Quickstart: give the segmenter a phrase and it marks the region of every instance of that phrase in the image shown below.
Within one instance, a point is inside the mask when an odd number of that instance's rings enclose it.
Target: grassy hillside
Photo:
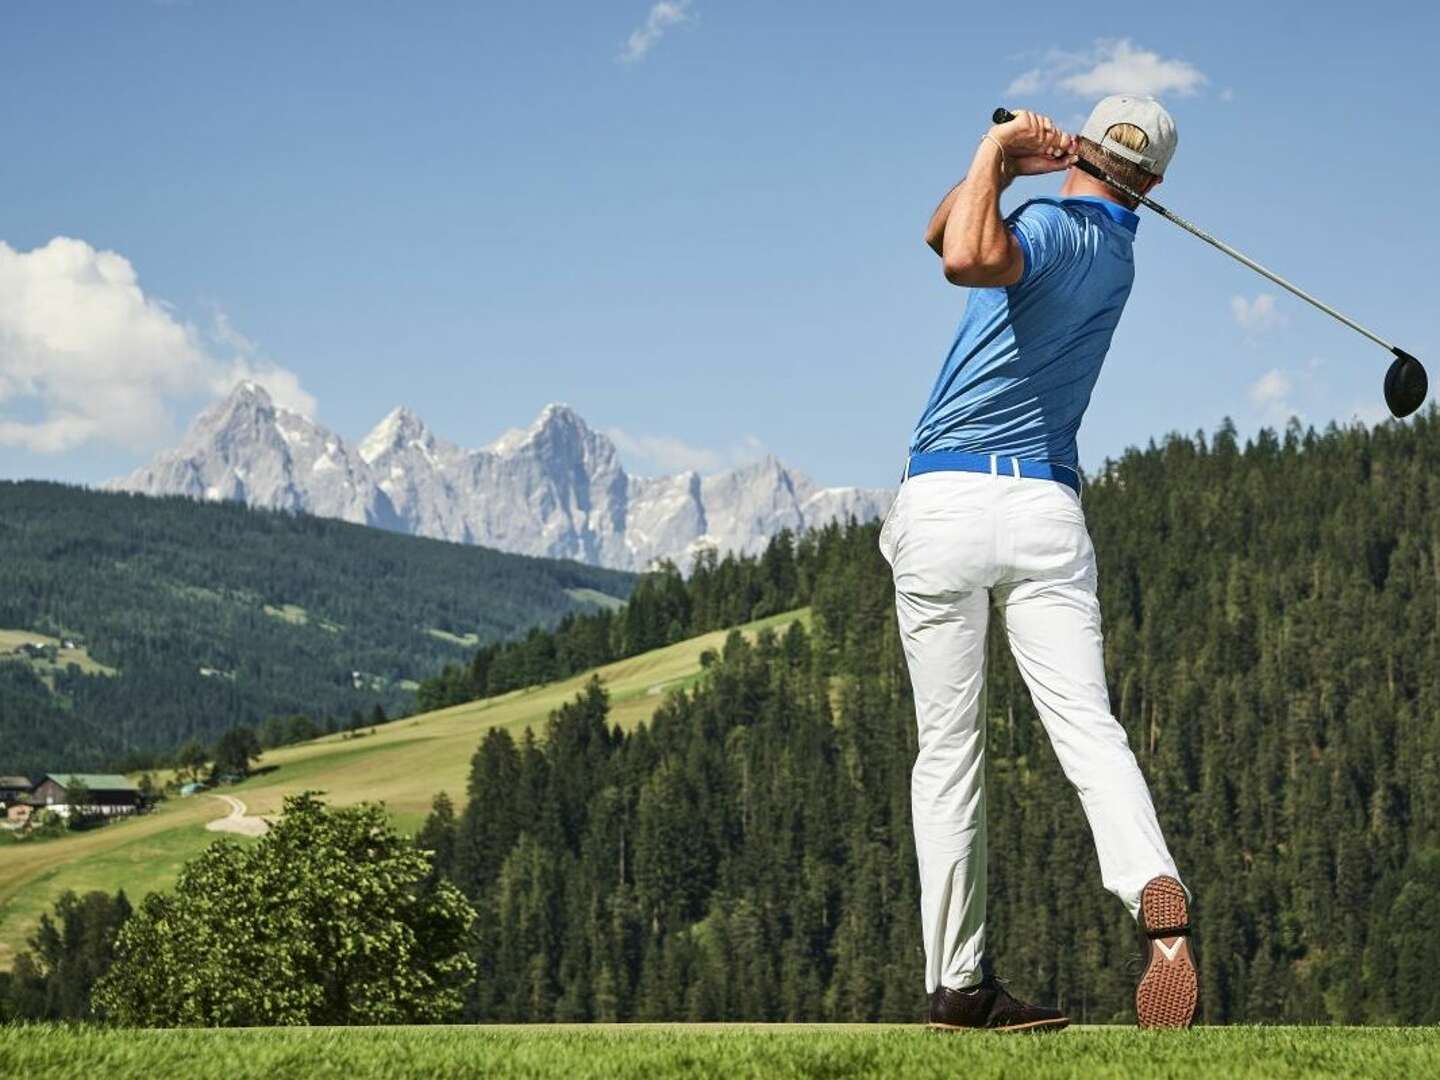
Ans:
[[[55,690],[55,676],[73,664],[86,674],[117,675],[117,670],[94,661],[84,646],[44,634],[19,630],[0,628],[0,657],[10,658],[38,673],[51,691]],[[53,651],[53,657],[47,652],[35,657],[24,652],[26,646],[43,646]]]
[[[1241,1027],[1170,1033],[1076,1027],[1051,1036],[936,1035],[917,1025],[724,1024],[518,1025],[514,1026],[166,1031],[118,1031],[96,1028],[35,1027],[0,1029],[0,1071],[38,1079],[108,1073],[130,1076],[171,1075],[276,1080],[330,1077],[346,1080],[446,1077],[700,1077],[872,1077],[899,1080],[964,1076],[972,1080],[1007,1077],[1076,1078],[1184,1077],[1188,1080],[1312,1077],[1374,1078],[1431,1075],[1440,1052],[1440,1033],[1433,1029]]]
[[[381,704],[392,715],[412,707],[417,682],[473,655],[474,647],[557,621],[568,612],[608,607],[629,596],[635,576],[580,564],[531,558],[300,515],[250,509],[242,505],[91,491],[57,484],[0,482],[0,773],[95,770],[131,751],[171,751],[192,735],[207,743],[228,727],[301,712],[321,723]],[[22,656],[15,649],[35,641],[55,647],[41,656]]]
[[[251,815],[278,812],[285,795],[307,789],[323,790],[336,803],[383,799],[404,830],[419,827],[436,792],[446,790],[461,805],[472,755],[486,729],[502,726],[517,734],[528,727],[541,731],[551,711],[576,695],[591,673],[565,680],[395,722],[358,737],[333,736],[268,752],[260,764],[268,771],[223,791],[244,801]],[[41,842],[14,843],[0,836],[0,968],[7,968],[40,916],[64,890],[124,889],[134,898],[169,885],[182,863],[218,836],[204,826],[229,814],[229,808],[216,797],[173,799],[152,814],[87,833]],[[602,667],[595,671],[611,694],[613,722],[629,728],[649,719],[667,691],[685,687],[700,677],[702,651],[721,648],[727,632],[718,631]],[[742,628],[746,634],[799,619],[809,624],[808,610],[766,618]]]

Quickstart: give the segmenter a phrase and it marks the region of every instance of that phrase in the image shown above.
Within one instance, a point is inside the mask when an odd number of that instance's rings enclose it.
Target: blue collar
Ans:
[[[1061,202],[1079,202],[1099,207],[1115,222],[1125,228],[1133,235],[1138,231],[1139,216],[1132,211],[1116,203],[1104,198],[1095,196],[1070,196],[1061,198]]]

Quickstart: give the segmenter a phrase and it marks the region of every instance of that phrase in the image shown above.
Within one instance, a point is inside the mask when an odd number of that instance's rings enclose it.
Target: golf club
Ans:
[[[1111,177],[1097,165],[1081,158],[1075,162],[1075,167],[1128,196],[1188,232],[1206,242],[1391,352],[1395,357],[1385,376],[1384,393],[1386,404],[1393,416],[1402,418],[1416,411],[1423,402],[1428,390],[1428,375],[1419,360],[1222,241]],[[1001,106],[993,112],[992,121],[996,124],[1008,123],[1017,117],[1009,110]]]

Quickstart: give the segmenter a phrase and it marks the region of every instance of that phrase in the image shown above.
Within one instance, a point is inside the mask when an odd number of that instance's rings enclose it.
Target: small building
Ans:
[[[36,785],[31,800],[35,805],[50,809],[67,818],[72,808],[71,789],[82,788],[90,792],[82,810],[107,817],[134,814],[141,808],[142,797],[138,787],[123,776],[116,774],[48,774]]]
[[[202,793],[206,790],[206,785],[200,782],[193,781],[185,784],[180,788],[180,793],[182,797],[187,797]]]
[[[34,787],[28,777],[18,776],[0,776],[0,806],[6,807],[29,797]]]
[[[28,825],[36,809],[27,801],[18,801],[7,805],[5,812],[5,821],[14,828],[21,828]]]

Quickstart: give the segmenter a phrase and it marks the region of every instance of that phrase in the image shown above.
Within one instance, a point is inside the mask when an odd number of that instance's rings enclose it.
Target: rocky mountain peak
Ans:
[[[407,407],[401,406],[390,411],[359,443],[359,455],[367,464],[374,464],[382,455],[408,447],[427,448],[433,446],[435,440],[425,423]]]
[[[512,430],[481,451],[467,451],[437,438],[414,411],[394,408],[356,446],[301,415],[277,407],[261,385],[247,380],[196,419],[180,447],[107,487],[153,494],[183,494],[206,499],[233,499],[253,505],[299,510],[409,533],[528,554],[638,570],[666,558],[686,569],[699,547],[757,553],[781,527],[799,532],[843,515],[867,519],[884,511],[890,492],[859,489],[822,489],[772,456],[729,472],[701,477],[692,472],[666,477],[629,477],[610,438],[592,429],[572,407],[559,402],[547,405],[527,428]]]
[[[248,380],[237,383],[227,395],[205,412],[220,417],[241,413],[270,412],[275,408],[273,400],[267,391],[260,384]]]
[[[580,442],[593,433],[585,422],[568,404],[552,403],[545,406],[534,421],[525,429],[511,429],[488,447],[493,453],[512,454],[522,449],[544,443],[550,445]]]
[[[572,407],[562,402],[552,402],[543,407],[536,420],[532,425],[532,430],[539,430],[554,426],[565,426],[587,430],[588,426]]]
[[[573,409],[563,404],[551,404],[546,406],[530,429],[527,441],[542,455],[565,458],[613,468],[618,464],[618,455],[609,439],[591,429]]]
[[[768,453],[762,457],[752,462],[738,466],[734,471],[737,476],[750,477],[776,477],[787,476],[789,472],[780,460],[772,454]]]
[[[277,413],[273,400],[261,385],[247,380],[236,385],[228,395],[201,413],[192,424],[184,439],[183,446],[205,446],[219,443],[229,445],[247,445],[274,436]]]

